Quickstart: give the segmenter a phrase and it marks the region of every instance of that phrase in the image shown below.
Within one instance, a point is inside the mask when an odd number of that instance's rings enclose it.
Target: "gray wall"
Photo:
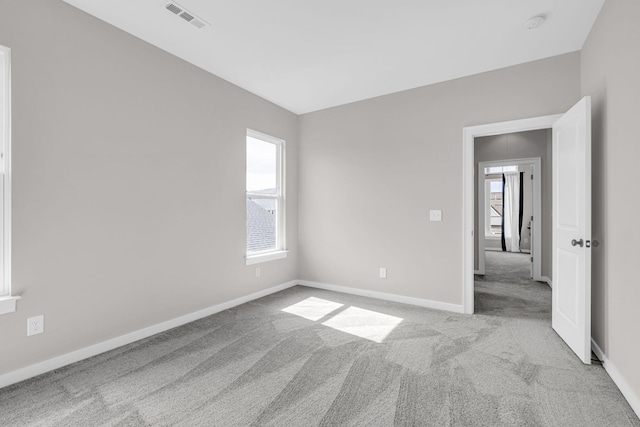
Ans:
[[[15,313],[0,316],[0,374],[297,278],[297,202],[297,116],[209,74],[57,0],[3,1],[0,16],[0,43],[13,49],[13,291],[23,296]],[[261,265],[261,278],[255,278],[255,266],[245,267],[245,129],[249,127],[287,140],[288,236],[291,257]],[[26,338],[26,317],[45,314],[45,334]]]
[[[551,278],[552,264],[552,222],[551,211],[552,205],[551,130],[539,130],[533,131],[476,138],[474,146],[475,168],[475,188],[477,188],[477,177],[478,163],[488,161],[538,157],[541,157],[541,175],[542,201],[541,205],[542,215],[541,221],[542,229],[542,250],[541,265],[542,275]],[[475,267],[478,267],[478,233],[475,233]],[[478,223],[478,217],[476,209],[475,222],[475,229],[480,230]],[[479,206],[476,193],[475,207]],[[529,223],[523,219],[523,226]]]
[[[640,399],[640,367],[638,360],[640,341],[638,337],[640,290],[637,269],[639,257],[640,228],[636,226],[640,209],[637,186],[638,180],[637,162],[640,157],[640,145],[636,126],[640,117],[640,28],[637,24],[637,18],[640,14],[640,3],[636,0],[607,0],[584,46],[581,57],[583,95],[592,95],[593,129],[592,167],[593,171],[593,238],[601,241],[601,246],[592,250],[592,295],[593,337],[607,357],[635,394],[636,399]]]
[[[462,304],[462,130],[467,126],[566,112],[580,97],[580,58],[578,52],[337,107],[301,116],[299,204],[300,274],[302,279],[457,304]],[[428,222],[429,209],[443,209],[443,222]],[[378,267],[388,267],[388,279],[378,279]]]

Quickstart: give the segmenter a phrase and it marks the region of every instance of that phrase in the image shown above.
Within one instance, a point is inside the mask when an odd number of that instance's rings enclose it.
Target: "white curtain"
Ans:
[[[506,247],[506,251],[513,252],[520,252],[520,233],[519,220],[520,198],[520,172],[505,172],[504,197],[504,210],[503,214],[504,228],[504,236]]]

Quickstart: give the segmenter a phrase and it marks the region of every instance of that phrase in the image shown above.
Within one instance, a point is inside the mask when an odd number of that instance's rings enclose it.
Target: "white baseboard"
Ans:
[[[485,246],[484,250],[487,251],[497,251],[501,252],[504,250],[500,247],[487,247]]]
[[[485,273],[481,273],[480,270],[474,270],[474,275],[482,275]]]
[[[174,328],[262,297],[281,291],[296,285],[299,281],[291,281],[261,291],[210,307],[154,325],[93,345],[10,372],[0,375],[0,388],[22,381],[108,351]]]
[[[617,369],[606,356],[602,350],[592,337],[591,341],[593,353],[602,361],[602,365],[608,374],[614,382],[638,417],[640,417],[640,396],[637,395]]]
[[[443,310],[458,313],[464,313],[464,309],[462,305],[458,305],[454,304],[435,301],[410,297],[355,288],[341,286],[322,283],[303,280],[298,280],[297,283],[304,286],[327,290],[344,293],[368,297],[419,306],[429,308]]]
[[[552,281],[549,277],[545,276],[542,276],[540,277],[534,280],[536,280],[542,282],[543,282],[547,283],[550,288],[552,288]]]
[[[591,338],[591,347],[593,352],[600,361],[604,361],[605,356],[603,352],[593,338]]]

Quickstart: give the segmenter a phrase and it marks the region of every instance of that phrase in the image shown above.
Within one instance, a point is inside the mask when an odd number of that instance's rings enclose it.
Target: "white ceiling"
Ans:
[[[212,24],[204,29],[198,29],[165,9],[168,0],[64,0],[80,9],[274,103],[299,114],[570,52],[580,50],[605,0],[322,0],[316,2],[300,0],[178,0],[178,4]],[[523,22],[537,14],[547,14],[548,20],[537,30],[525,30]]]

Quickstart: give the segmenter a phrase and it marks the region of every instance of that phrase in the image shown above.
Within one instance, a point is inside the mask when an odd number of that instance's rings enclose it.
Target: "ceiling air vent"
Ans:
[[[183,10],[174,4],[172,3],[170,3],[166,5],[166,9],[167,9],[175,14],[180,14]]]
[[[174,14],[180,17],[195,26],[196,28],[201,29],[209,25],[204,19],[198,17],[194,14],[185,10],[186,9],[174,2],[170,2],[165,5],[165,8]]]
[[[207,24],[204,22],[197,19],[193,19],[193,20],[189,22],[195,26],[200,29],[205,27]]]
[[[179,15],[179,16],[189,22],[193,20],[194,18],[193,16],[186,12],[184,12]]]

